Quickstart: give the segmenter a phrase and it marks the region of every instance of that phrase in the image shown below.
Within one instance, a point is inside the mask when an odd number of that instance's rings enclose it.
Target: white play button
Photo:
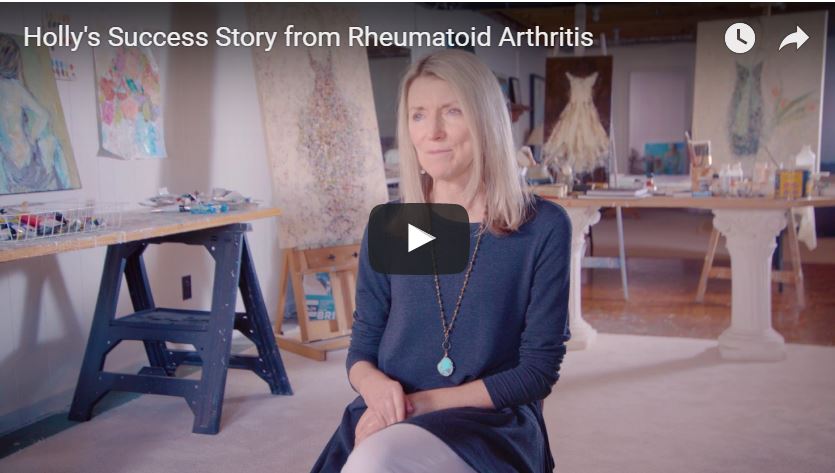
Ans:
[[[416,249],[436,239],[433,235],[429,234],[410,224],[408,224],[408,252],[411,252]]]

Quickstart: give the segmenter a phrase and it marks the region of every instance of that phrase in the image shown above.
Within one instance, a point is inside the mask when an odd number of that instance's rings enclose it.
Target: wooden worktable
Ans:
[[[254,261],[246,235],[250,228],[248,221],[280,215],[277,209],[251,207],[247,209],[215,214],[141,211],[123,212],[120,227],[94,233],[58,236],[25,242],[12,242],[0,251],[0,262],[107,245],[102,276],[87,345],[68,419],[81,422],[91,420],[94,406],[110,391],[119,391],[183,397],[194,415],[193,433],[214,434],[219,432],[228,368],[250,370],[265,381],[274,395],[291,395],[292,390],[278,350],[256,273]],[[210,310],[204,310],[158,307],[155,302],[142,255],[148,246],[169,243],[202,247],[209,253],[214,264]],[[107,371],[106,357],[122,341],[142,341],[149,363],[135,374]],[[232,330],[242,333],[256,346],[257,355],[231,354]],[[134,312],[117,318],[117,309],[123,280],[127,286]],[[201,365],[200,380],[176,377],[177,367],[183,365]],[[194,346],[194,350],[172,348],[166,342]],[[242,301],[245,312],[236,312],[237,301]]]
[[[558,198],[546,195],[543,189],[542,197],[564,207],[572,223],[571,265],[569,307],[569,322],[572,338],[569,342],[569,348],[582,349],[588,347],[596,337],[596,330],[582,318],[580,272],[585,251],[585,237],[590,227],[600,220],[600,209],[612,207],[653,208],[689,208],[710,209],[714,215],[713,225],[726,239],[726,245],[731,257],[732,298],[730,327],[721,334],[718,341],[720,353],[726,359],[739,360],[778,361],[785,357],[784,338],[772,328],[771,297],[771,260],[776,244],[776,238],[787,223],[786,215],[789,209],[807,207],[835,207],[835,197],[822,197],[795,199],[711,197],[705,198],[655,196],[640,198]]]
[[[193,214],[177,212],[152,212],[148,210],[127,211],[123,213],[121,225],[116,229],[19,241],[0,242],[0,263],[70,251],[93,248],[216,227],[229,224],[246,222],[280,215],[280,210],[273,208],[254,208],[215,214]]]
[[[795,199],[755,198],[710,197],[700,198],[688,197],[654,196],[639,198],[579,198],[573,197],[559,198],[543,195],[545,199],[553,201],[564,207],[593,207],[654,208],[690,208],[713,209],[784,209],[806,207],[822,207],[835,206],[835,197],[819,197]]]

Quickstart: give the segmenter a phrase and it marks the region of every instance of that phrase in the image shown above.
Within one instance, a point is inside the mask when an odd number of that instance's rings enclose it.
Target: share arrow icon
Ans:
[[[782,41],[778,49],[778,50],[782,50],[786,46],[795,43],[796,45],[796,49],[798,49],[810,38],[798,25],[796,32],[790,34],[785,37]]]

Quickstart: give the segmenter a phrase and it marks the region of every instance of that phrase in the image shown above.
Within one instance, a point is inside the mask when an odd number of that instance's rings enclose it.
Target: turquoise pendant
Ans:
[[[440,374],[445,377],[449,376],[453,373],[454,369],[454,365],[452,361],[448,356],[444,356],[441,361],[437,365],[437,369]]]

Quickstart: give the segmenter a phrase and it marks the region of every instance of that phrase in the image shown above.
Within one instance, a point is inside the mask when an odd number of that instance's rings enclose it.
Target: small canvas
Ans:
[[[156,62],[148,48],[132,47],[114,47],[103,45],[94,49],[100,144],[100,155],[125,159],[162,158],[166,157],[164,138],[160,76]]]
[[[302,283],[304,290],[305,303],[309,320],[335,320],[336,316],[336,310],[335,301],[332,288],[330,274],[326,272],[319,272],[314,274],[305,274]]]
[[[646,171],[656,174],[667,175],[685,175],[689,173],[689,162],[685,142],[677,142],[673,143],[645,143],[644,156],[647,168]]]
[[[0,194],[9,194],[76,189],[81,186],[49,54],[46,47],[25,46],[22,36],[0,33],[0,164]]]

